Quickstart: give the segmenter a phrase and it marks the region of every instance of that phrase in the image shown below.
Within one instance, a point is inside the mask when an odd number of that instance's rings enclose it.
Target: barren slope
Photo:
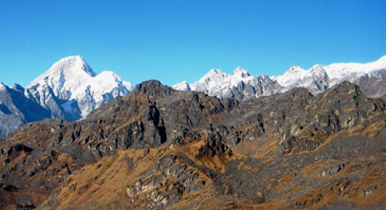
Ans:
[[[322,208],[326,209],[384,207],[386,200],[386,179],[384,175],[386,167],[385,99],[366,99],[357,86],[345,82],[315,97],[305,89],[294,89],[286,93],[239,102],[235,100],[220,100],[200,93],[176,91],[155,81],[149,81],[138,85],[126,98],[117,98],[96,111],[83,121],[69,123],[61,121],[49,120],[26,125],[13,135],[0,141],[0,159],[2,166],[0,172],[0,207],[39,207],[43,209],[202,209],[263,209]]]

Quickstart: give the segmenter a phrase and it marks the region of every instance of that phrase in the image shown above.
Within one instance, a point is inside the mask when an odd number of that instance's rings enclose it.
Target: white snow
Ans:
[[[248,83],[254,78],[246,70],[240,67],[237,67],[234,71],[232,75],[231,74],[229,83],[230,87],[236,87],[238,86],[240,82]]]
[[[174,89],[186,91],[187,90],[198,91],[203,92],[211,96],[215,96],[221,98],[231,97],[234,89],[238,89],[239,85],[250,85],[258,89],[267,89],[267,92],[272,93],[277,92],[280,88],[273,90],[275,88],[267,88],[267,86],[278,86],[277,84],[273,84],[274,82],[268,77],[266,75],[262,76],[251,76],[248,71],[238,66],[231,75],[223,72],[219,69],[212,69],[206,74],[198,81],[194,82],[193,84],[189,84],[185,81],[172,86]],[[238,90],[248,97],[252,94],[253,97],[255,92],[246,92],[243,90]],[[255,97],[266,94],[259,91]]]
[[[29,84],[26,89],[31,92],[33,97],[39,100],[42,105],[47,107],[49,102],[47,99],[51,89],[57,98],[68,101],[61,105],[66,112],[73,113],[77,110],[74,106],[73,102],[77,102],[81,112],[81,116],[84,117],[94,110],[115,97],[127,95],[132,89],[131,84],[122,80],[118,75],[110,71],[104,71],[97,75],[85,61],[79,56],[72,56],[61,59],[48,70]]]
[[[182,81],[182,82],[172,86],[173,89],[184,91],[189,91],[191,90],[190,86],[187,81]]]
[[[384,56],[377,61],[364,64],[358,63],[336,63],[324,66],[319,64],[315,65],[307,70],[302,69],[301,67],[295,66],[292,67],[282,75],[278,76],[273,76],[270,78],[276,80],[286,91],[295,87],[305,87],[311,90],[311,92],[318,93],[324,90],[323,88],[317,87],[316,83],[320,83],[317,85],[326,85],[327,88],[342,82],[346,80],[353,82],[363,76],[367,75],[373,77],[380,77],[383,75],[379,71],[381,70],[386,71],[386,56]]]
[[[174,85],[173,88],[177,90],[187,90],[200,91],[208,94],[212,96],[216,96],[221,98],[226,97],[233,97],[234,89],[237,89],[247,96],[252,95],[251,91],[244,91],[242,85],[251,85],[255,90],[255,97],[271,95],[278,92],[284,92],[295,87],[304,87],[310,90],[310,93],[317,94],[331,87],[336,84],[346,80],[354,82],[363,76],[375,77],[386,80],[386,55],[376,61],[364,64],[356,63],[339,63],[331,64],[326,66],[317,64],[306,70],[298,66],[293,66],[282,75],[268,77],[267,75],[257,76],[251,76],[245,69],[238,67],[234,70],[233,74],[227,74],[218,69],[212,69],[198,81],[190,85],[185,81]]]

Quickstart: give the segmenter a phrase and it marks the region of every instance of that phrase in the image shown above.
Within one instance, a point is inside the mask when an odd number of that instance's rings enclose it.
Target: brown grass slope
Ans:
[[[385,163],[386,147],[385,118],[385,99],[368,99],[355,85],[345,82],[317,96],[312,96],[306,89],[298,88],[282,94],[239,102],[235,100],[220,100],[200,93],[175,91],[154,80],[139,84],[126,98],[118,98],[93,113],[85,120],[71,123],[55,120],[47,120],[27,125],[0,141],[0,209],[22,208],[63,209],[300,209],[331,209],[340,208],[354,209],[381,208],[385,206],[386,196]]]

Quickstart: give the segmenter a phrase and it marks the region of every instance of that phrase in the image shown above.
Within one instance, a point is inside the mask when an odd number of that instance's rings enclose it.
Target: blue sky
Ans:
[[[54,0],[27,1],[15,0],[10,1],[2,0],[0,4],[0,80],[8,85],[18,83],[24,86],[48,69],[52,64],[61,58],[72,55],[81,55],[97,73],[110,69],[134,85],[149,79],[157,79],[170,86],[183,80],[190,82],[196,81],[212,68],[218,68],[230,73],[239,65],[254,75],[278,75],[284,73],[292,64],[308,68],[317,63],[328,65],[337,62],[368,62],[376,60],[386,54],[386,0],[363,1],[359,0],[325,0],[321,1],[305,0],[272,0],[268,1],[252,0],[203,0],[177,0],[173,1],[145,0],[138,1],[68,0],[64,1]]]

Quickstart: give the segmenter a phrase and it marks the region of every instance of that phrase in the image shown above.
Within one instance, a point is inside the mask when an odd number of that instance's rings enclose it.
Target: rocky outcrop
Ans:
[[[119,97],[90,114],[86,119],[76,122],[67,122],[60,120],[48,120],[27,124],[15,133],[0,141],[0,162],[1,206],[11,205],[25,207],[42,205],[42,208],[130,208],[148,208],[152,209],[173,208],[198,208],[203,205],[216,209],[228,207],[237,208],[317,208],[335,204],[327,197],[332,197],[339,201],[346,201],[359,206],[366,196],[379,196],[379,204],[386,201],[381,195],[386,181],[381,175],[386,166],[383,162],[386,120],[385,113],[386,99],[368,99],[358,87],[348,82],[342,83],[314,97],[306,88],[297,88],[282,94],[241,101],[215,98],[202,93],[177,91],[154,80],[139,84],[127,97]],[[365,205],[378,205],[374,202]],[[104,201],[97,202],[98,197]]]
[[[232,151],[223,143],[222,142],[222,138],[219,134],[215,135],[211,134],[212,135],[209,135],[205,143],[198,151],[197,158],[201,158],[208,157],[210,158],[215,156],[216,155],[221,157],[222,156],[232,156]]]

